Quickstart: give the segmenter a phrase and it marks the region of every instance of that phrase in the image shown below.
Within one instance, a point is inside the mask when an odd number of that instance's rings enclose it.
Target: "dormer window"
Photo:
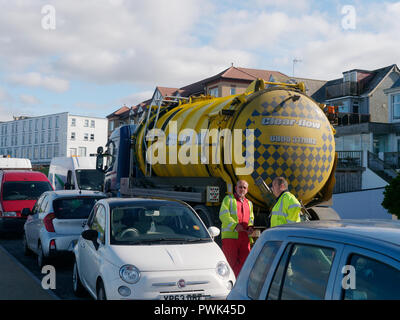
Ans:
[[[351,72],[347,72],[343,74],[343,81],[346,82],[357,82],[357,71],[349,71]]]

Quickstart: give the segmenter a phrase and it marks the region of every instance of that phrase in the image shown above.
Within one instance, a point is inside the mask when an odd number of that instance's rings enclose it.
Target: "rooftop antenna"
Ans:
[[[293,69],[292,74],[293,78],[295,75],[294,71],[295,67],[295,64],[301,62],[302,62],[302,60],[295,58],[293,60],[293,67],[292,71]]]

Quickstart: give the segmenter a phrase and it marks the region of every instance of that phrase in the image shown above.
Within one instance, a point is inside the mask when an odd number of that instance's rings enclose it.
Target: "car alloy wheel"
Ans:
[[[41,243],[39,243],[38,248],[38,255],[37,260],[39,268],[42,268],[45,264],[46,266],[47,261],[46,257],[44,255]]]
[[[31,255],[32,251],[29,249],[26,237],[26,235],[24,232],[23,239],[23,247],[24,255],[27,256]]]
[[[80,279],[77,264],[76,260],[74,263],[72,279],[73,283],[73,291],[74,293],[77,297],[81,297],[85,295],[86,291]]]

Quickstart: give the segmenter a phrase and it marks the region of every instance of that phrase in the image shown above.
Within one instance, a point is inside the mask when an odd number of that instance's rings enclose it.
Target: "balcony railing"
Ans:
[[[384,161],[383,161],[375,154],[368,151],[368,168],[375,172],[378,175],[383,179],[388,182],[389,182],[394,178],[397,176],[397,172],[394,169],[387,166]]]
[[[329,99],[340,97],[349,96],[357,96],[361,94],[364,88],[364,83],[362,82],[352,82],[349,81],[345,82],[332,85],[326,87],[326,98]]]
[[[343,113],[339,112],[338,115],[338,125],[341,126],[364,123],[370,122],[370,114],[349,113]]]
[[[363,161],[363,152],[361,151],[338,151],[338,159],[337,168],[353,168],[362,167]]]
[[[386,168],[400,169],[400,152],[384,152],[384,163]]]

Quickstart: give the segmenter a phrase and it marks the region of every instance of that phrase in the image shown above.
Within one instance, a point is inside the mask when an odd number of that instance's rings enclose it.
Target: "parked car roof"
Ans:
[[[3,180],[6,181],[22,181],[25,179],[30,181],[34,180],[39,181],[48,181],[46,175],[41,172],[37,171],[23,170],[8,170],[3,172],[4,177]]]
[[[106,196],[103,192],[91,190],[58,190],[54,191],[49,191],[47,192],[55,195],[58,197],[71,197],[80,196],[97,196],[95,195],[102,196]]]
[[[268,230],[275,232],[291,229],[290,230],[298,235],[302,233],[315,236],[326,234],[331,234],[336,237],[337,241],[344,242],[347,240],[358,240],[383,241],[400,247],[400,221],[392,220],[368,220],[327,220],[311,221],[299,223],[282,225]]]
[[[120,203],[123,204],[123,203],[136,202],[150,202],[148,201],[155,202],[166,202],[177,203],[185,205],[185,203],[181,201],[177,200],[170,199],[156,198],[121,198],[113,197],[115,198],[110,198],[104,199],[102,200],[107,202],[111,205],[116,205]]]

